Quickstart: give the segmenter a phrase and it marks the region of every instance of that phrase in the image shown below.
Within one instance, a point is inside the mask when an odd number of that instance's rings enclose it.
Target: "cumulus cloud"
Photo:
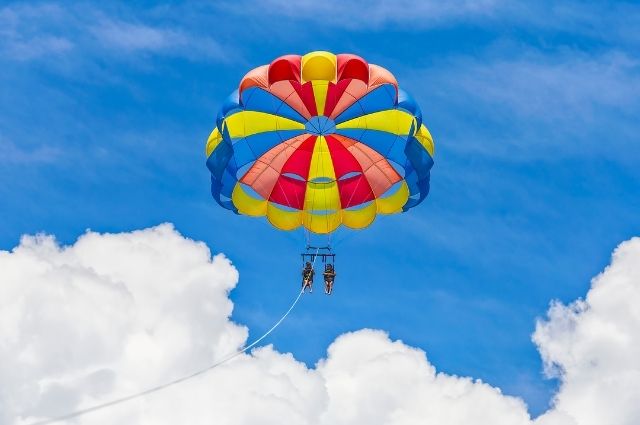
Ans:
[[[600,425],[604,424],[633,425],[640,423],[640,238],[635,238],[620,245],[614,253],[611,265],[593,280],[591,289],[584,300],[579,300],[568,305],[553,303],[548,313],[548,319],[537,323],[534,339],[544,360],[547,374],[561,378],[562,385],[554,400],[554,409],[539,420],[543,424],[559,424]]]
[[[40,417],[60,414],[80,406],[158,382],[189,371],[237,348],[246,338],[246,329],[227,321],[233,307],[226,294],[237,283],[237,272],[222,255],[211,258],[207,247],[181,237],[168,224],[149,230],[116,235],[104,235],[88,232],[71,247],[60,247],[51,236],[25,237],[12,252],[0,252],[0,372],[0,423],[9,424],[15,416]]]
[[[596,281],[586,300],[567,306],[553,304],[547,320],[539,322],[534,338],[551,373],[557,373],[564,382],[552,409],[533,422],[522,399],[503,395],[499,389],[477,380],[437,372],[423,351],[390,339],[385,332],[365,329],[340,336],[328,347],[327,356],[311,369],[290,354],[277,352],[272,346],[261,347],[199,377],[150,396],[79,418],[77,423],[96,424],[213,424],[398,424],[430,423],[447,425],[478,424],[531,425],[637,423],[639,415],[631,400],[637,399],[637,360],[640,343],[637,334],[639,315],[633,300],[638,294],[640,239],[622,245],[616,252],[612,265]],[[12,252],[0,252],[0,424],[23,424],[113,399],[194,372],[246,343],[247,330],[229,319],[233,307],[227,295],[237,282],[239,274],[222,254],[212,257],[206,245],[183,237],[168,223],[151,229],[118,234],[87,233],[71,246],[61,247],[52,236],[25,237]],[[618,410],[608,416],[612,403]]]

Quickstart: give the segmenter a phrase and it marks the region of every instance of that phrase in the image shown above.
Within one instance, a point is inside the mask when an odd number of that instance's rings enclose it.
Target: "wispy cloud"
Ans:
[[[222,48],[218,42],[209,36],[195,36],[187,33],[181,29],[155,27],[144,24],[106,18],[99,21],[91,31],[102,47],[127,53],[146,52],[182,57],[194,60],[223,60],[225,56]]]
[[[456,2],[427,0],[418,2],[407,0],[391,2],[380,0],[365,1],[361,0],[350,1],[328,0],[321,2],[310,0],[291,2],[284,0],[266,0],[258,5],[251,1],[227,2],[223,7],[246,16],[277,16],[299,21],[315,22],[322,25],[366,32],[387,27],[399,27],[409,32],[417,30],[445,27],[463,23],[481,27],[489,25],[511,31],[515,28],[532,30],[541,35],[546,32],[570,33],[605,41],[627,41],[637,43],[640,39],[637,29],[640,24],[640,7],[634,3],[586,2],[573,1],[559,2],[548,1],[526,2],[511,2],[499,0],[460,1]]]
[[[551,123],[564,117],[567,111],[582,121],[593,117],[595,108],[604,107],[627,107],[637,103],[640,90],[640,63],[624,53],[614,52],[594,57],[575,52],[570,52],[550,57],[532,52],[513,59],[498,59],[491,62],[462,60],[454,62],[453,66],[462,72],[456,75],[455,84],[468,96],[482,98],[486,102],[498,107],[504,107],[523,117],[545,120]]]
[[[47,56],[54,56],[65,53],[72,50],[74,45],[71,41],[63,37],[49,36],[36,36],[36,37],[25,39],[21,37],[16,37],[7,41],[3,49],[5,54],[9,57],[17,60],[24,61],[30,60]]]
[[[27,61],[69,54],[75,55],[77,59],[88,60],[108,54],[114,59],[125,58],[143,52],[149,55],[179,57],[194,61],[224,61],[226,57],[219,43],[210,36],[196,32],[176,21],[154,23],[150,17],[125,9],[114,12],[78,3],[64,9],[56,4],[43,4],[36,6],[10,5],[0,9],[0,59]]]
[[[406,70],[405,86],[416,87],[415,93],[441,124],[446,123],[450,138],[458,141],[451,146],[462,151],[502,156],[529,156],[544,157],[570,154],[605,155],[612,153],[624,155],[635,139],[636,116],[640,108],[640,62],[626,52],[617,50],[600,53],[588,53],[578,50],[566,49],[549,53],[533,48],[516,50],[502,49],[478,56],[459,56],[447,58],[421,71]],[[455,118],[440,114],[439,110],[459,111]]]
[[[177,32],[169,30],[164,30],[141,24],[136,24],[119,21],[107,20],[103,20],[92,32],[102,44],[108,47],[123,49],[126,51],[145,50],[158,51],[170,48],[185,41],[185,37]]]
[[[421,28],[437,26],[452,21],[482,19],[489,17],[496,13],[504,3],[502,0],[491,0],[448,2],[443,2],[430,0],[418,2],[407,0],[403,0],[392,2],[382,0],[345,2],[337,0],[332,0],[320,2],[309,0],[294,2],[283,0],[269,0],[262,3],[263,7],[258,9],[264,14],[285,16],[302,20],[309,20],[320,21],[325,24],[342,26],[352,29],[369,29],[389,24],[405,24]],[[237,7],[246,8],[248,2],[244,2]]]
[[[26,61],[48,56],[54,56],[70,52],[75,45],[67,36],[57,32],[56,27],[61,26],[67,17],[65,12],[58,6],[53,4],[35,6],[21,5],[6,6],[0,10],[0,55],[13,60]]]
[[[21,164],[52,163],[57,161],[62,156],[62,150],[57,147],[43,145],[30,148],[23,148],[4,138],[0,137],[0,164]]]
[[[521,2],[511,4],[509,12],[503,14],[505,20],[514,24],[538,30],[544,30],[559,33],[569,33],[607,42],[637,44],[640,40],[640,35],[637,30],[640,25],[640,8],[636,2],[614,2],[594,1],[590,2],[570,1],[561,2],[545,1]]]

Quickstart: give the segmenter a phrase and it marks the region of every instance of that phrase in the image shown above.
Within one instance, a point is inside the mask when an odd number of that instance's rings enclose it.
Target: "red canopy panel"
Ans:
[[[340,99],[341,99],[346,89],[350,85],[351,80],[342,80],[335,84],[330,82],[328,87],[326,101],[323,115],[329,117]]]
[[[284,166],[288,160],[304,142],[310,136],[305,134],[287,140],[275,146],[260,157],[254,163],[241,178],[240,182],[249,186],[265,199],[268,199]]]
[[[301,69],[301,56],[297,55],[285,55],[274,60],[269,66],[268,75],[269,83],[270,85],[276,82],[286,80],[291,80],[300,81]]]
[[[291,84],[303,102],[306,108],[313,117],[318,115],[313,89],[312,82],[308,82],[301,84],[295,81],[291,81]]]
[[[315,135],[305,135],[307,138],[291,155],[285,163],[281,170],[281,174],[289,173],[297,175],[306,181],[308,178],[313,152],[317,138]]]
[[[306,181],[297,180],[287,176],[281,175],[278,179],[269,198],[269,200],[281,205],[302,210],[304,206],[304,201],[307,184]]]
[[[364,175],[359,173],[358,175],[337,181],[341,204],[341,208],[347,208],[365,203],[376,198]]]
[[[241,81],[239,88],[240,94],[246,89],[250,87],[256,86],[261,87],[266,89],[269,85],[268,78],[268,65],[264,65],[254,69],[250,71],[245,75]]]
[[[352,153],[339,141],[329,134],[325,137],[329,149],[336,177],[338,180],[347,174],[357,172],[362,173],[363,169]]]
[[[286,80],[273,83],[269,88],[268,91],[283,101],[307,119],[311,118],[311,114],[306,107],[304,102],[292,84],[294,83],[298,85],[300,84],[298,82]],[[314,111],[315,109],[315,101],[314,103]]]
[[[345,136],[334,134],[333,137],[349,151],[358,163],[376,197],[380,196],[384,193],[394,184],[402,180],[402,178],[386,159],[385,157],[367,145],[361,142]]]
[[[337,118],[340,114],[355,103],[359,99],[367,93],[368,87],[366,83],[357,79],[353,79],[349,80],[343,80],[349,82],[341,95],[337,100],[330,113],[329,117],[333,119]]]
[[[364,59],[356,55],[350,54],[339,54],[336,56],[337,62],[337,74],[338,80],[351,79],[358,79],[368,84],[369,80],[369,65]]]

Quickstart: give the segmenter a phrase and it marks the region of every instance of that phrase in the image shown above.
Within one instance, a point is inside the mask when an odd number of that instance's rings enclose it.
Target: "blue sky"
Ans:
[[[275,0],[255,4],[251,2],[123,3],[99,7],[89,3],[7,3],[0,10],[0,68],[0,249],[12,249],[23,234],[52,233],[63,243],[71,243],[86,229],[114,233],[171,221],[186,236],[206,242],[214,252],[224,252],[240,271],[240,283],[231,296],[235,306],[233,318],[259,336],[288,306],[299,286],[299,252],[305,241],[302,232],[279,233],[262,220],[236,216],[218,207],[211,198],[203,147],[221,103],[247,71],[286,53],[302,54],[314,50],[355,53],[394,72],[401,86],[416,98],[437,144],[431,194],[424,204],[403,215],[381,219],[364,232],[340,232],[335,236],[339,274],[334,297],[312,294],[272,339],[277,348],[311,364],[324,355],[327,345],[340,334],[365,327],[380,328],[411,345],[423,348],[438,370],[481,379],[527,401],[533,414],[545,410],[556,384],[543,376],[541,359],[530,339],[537,317],[544,315],[552,298],[567,302],[586,294],[590,279],[607,266],[612,248],[640,231],[640,151],[638,144],[640,105],[640,7],[632,3],[533,2],[516,4],[494,0],[452,4],[399,2],[394,7],[382,2],[301,2],[294,6]]]

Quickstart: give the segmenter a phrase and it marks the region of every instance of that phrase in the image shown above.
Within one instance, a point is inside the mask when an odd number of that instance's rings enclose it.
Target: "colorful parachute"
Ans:
[[[356,229],[369,226],[378,214],[392,214],[408,210],[422,201],[428,193],[434,146],[431,135],[423,124],[420,109],[406,93],[399,89],[396,79],[390,72],[355,55],[316,51],[303,56],[286,55],[251,71],[242,79],[239,87],[224,104],[217,118],[217,124],[206,143],[207,165],[211,173],[211,189],[213,197],[222,206],[237,213],[252,216],[265,216],[277,229],[290,230],[303,226],[314,233],[325,234],[334,231],[341,225]]]

